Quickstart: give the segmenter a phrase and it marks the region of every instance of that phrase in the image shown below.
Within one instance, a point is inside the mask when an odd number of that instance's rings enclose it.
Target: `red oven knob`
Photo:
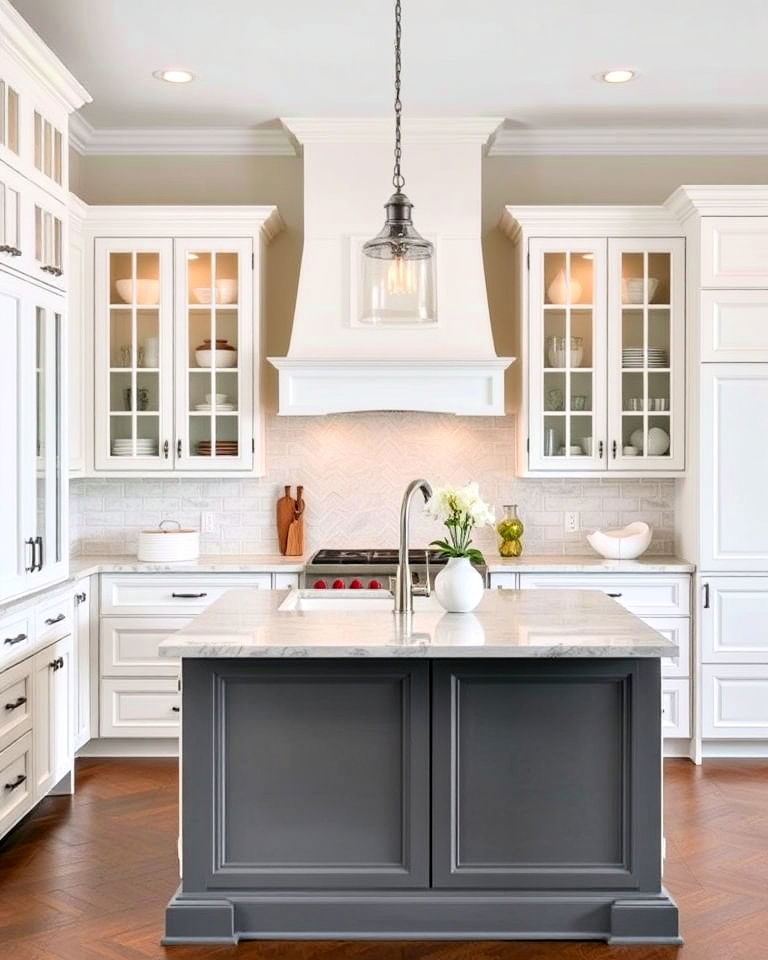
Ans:
[[[326,589],[327,585],[326,580],[321,579],[314,581],[313,588],[316,589]]]
[[[378,580],[374,579],[369,582],[368,587],[370,589],[380,589],[382,585],[381,584]]]
[[[358,579],[353,579],[349,585],[350,589],[361,589],[363,586],[362,582]]]
[[[343,589],[345,585],[344,586],[344,581],[341,579],[337,579],[333,581],[332,588],[335,589]]]

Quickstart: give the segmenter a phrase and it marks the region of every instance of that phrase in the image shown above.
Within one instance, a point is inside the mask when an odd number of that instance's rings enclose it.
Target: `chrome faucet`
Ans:
[[[394,603],[394,612],[400,614],[411,614],[413,610],[413,595],[430,596],[428,557],[426,550],[427,568],[426,582],[424,586],[414,587],[412,579],[409,561],[409,532],[410,510],[413,495],[420,490],[426,503],[432,495],[432,489],[429,483],[423,479],[418,479],[411,482],[406,489],[402,501],[400,519],[399,563],[395,580]]]

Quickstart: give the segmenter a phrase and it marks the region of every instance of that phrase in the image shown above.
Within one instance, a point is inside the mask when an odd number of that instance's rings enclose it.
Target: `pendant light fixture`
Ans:
[[[385,204],[386,218],[384,226],[378,234],[363,245],[362,270],[362,290],[360,322],[367,324],[418,325],[436,323],[435,288],[435,257],[433,244],[419,235],[413,225],[411,215],[413,205],[403,191],[405,180],[401,172],[401,33],[401,0],[395,1],[395,96],[394,103],[395,125],[394,164],[392,181],[395,191]]]

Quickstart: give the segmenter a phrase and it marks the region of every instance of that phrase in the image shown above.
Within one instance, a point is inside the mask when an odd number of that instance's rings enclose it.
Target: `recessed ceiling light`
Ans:
[[[154,71],[153,76],[157,79],[172,83],[188,83],[194,79],[194,74],[186,70],[174,68]]]
[[[627,69],[616,69],[605,72],[600,75],[600,79],[607,83],[624,83],[632,80],[636,77],[636,73],[634,71]]]

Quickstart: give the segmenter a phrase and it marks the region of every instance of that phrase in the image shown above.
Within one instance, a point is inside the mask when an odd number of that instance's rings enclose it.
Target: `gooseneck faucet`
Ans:
[[[401,506],[400,523],[399,560],[395,582],[394,611],[398,614],[411,614],[413,610],[413,594],[429,596],[429,580],[428,555],[427,556],[427,573],[425,586],[414,588],[410,569],[409,556],[409,533],[410,509],[413,497],[416,492],[420,490],[426,503],[432,495],[432,489],[429,483],[423,479],[416,479],[409,484],[404,494]]]

